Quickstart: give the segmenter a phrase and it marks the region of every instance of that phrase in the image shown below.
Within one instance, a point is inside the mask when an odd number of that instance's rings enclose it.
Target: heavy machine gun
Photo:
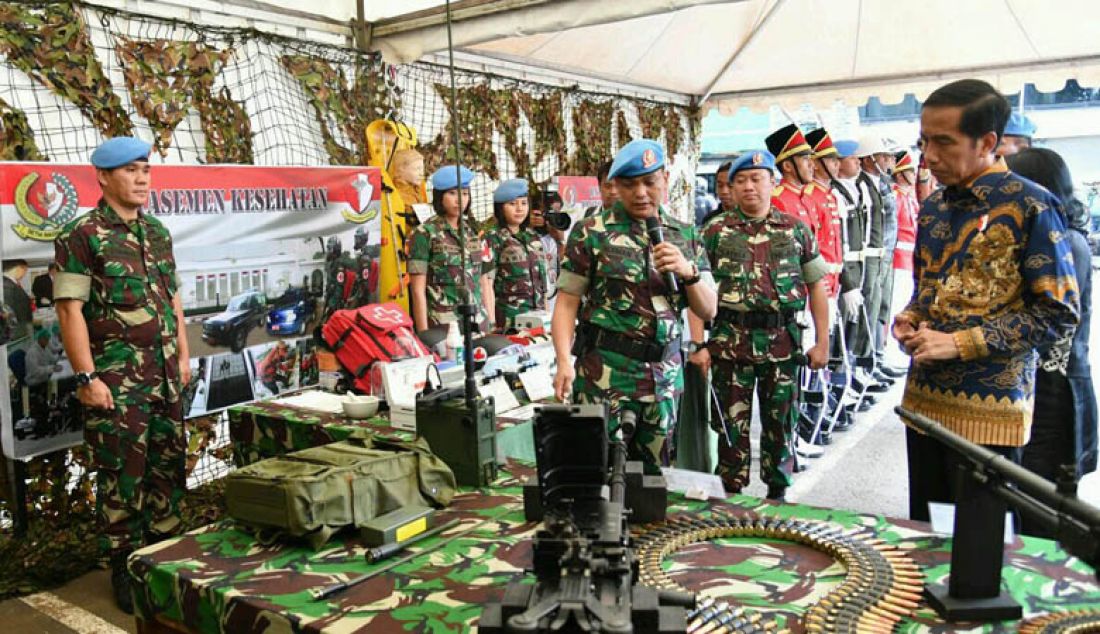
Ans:
[[[924,592],[931,605],[948,620],[999,620],[1021,618],[1021,606],[1001,590],[1004,543],[1000,537],[1004,532],[1005,512],[1010,506],[1049,531],[1066,550],[1092,567],[1100,580],[1100,510],[1076,498],[1076,482],[1070,476],[1054,484],[1003,457],[952,432],[936,421],[898,406],[896,411],[910,427],[935,439],[964,459],[959,474],[950,577],[946,586],[928,586]]]
[[[525,486],[525,512],[528,520],[543,520],[532,543],[534,584],[524,582],[522,576],[510,581],[501,600],[485,605],[478,630],[487,634],[510,632],[602,632],[628,634],[686,632],[687,610],[695,604],[695,595],[660,591],[636,584],[638,565],[627,522],[663,520],[667,496],[663,477],[643,475],[640,463],[627,461],[626,445],[620,438],[610,443],[607,433],[608,412],[605,405],[551,405],[540,408],[534,423],[538,469],[537,482]],[[633,414],[625,411],[620,430],[632,433]]]

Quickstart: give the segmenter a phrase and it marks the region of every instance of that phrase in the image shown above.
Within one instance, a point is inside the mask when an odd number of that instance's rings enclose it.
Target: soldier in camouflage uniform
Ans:
[[[342,250],[342,244],[339,238],[335,236],[329,236],[326,246],[324,306],[321,320],[322,324],[336,311],[348,307],[358,274],[355,260]]]
[[[620,198],[609,210],[583,220],[571,233],[561,266],[559,293],[552,320],[552,334],[557,360],[555,391],[558,399],[587,403],[608,402],[611,410],[610,424],[616,429],[624,409],[636,413],[636,427],[632,436],[626,437],[629,458],[642,460],[650,473],[657,472],[659,463],[666,462],[665,440],[675,423],[675,400],[683,389],[680,348],[682,310],[687,306],[703,320],[713,317],[716,300],[708,265],[693,225],[676,220],[661,206],[667,186],[663,149],[653,140],[636,140],[622,147],[609,172]],[[645,220],[655,218],[663,230],[663,242],[653,245],[647,234]],[[576,368],[569,361],[576,327]],[[678,289],[671,289],[665,279],[671,274],[677,278]],[[584,305],[579,326],[575,326],[582,300]]]
[[[378,270],[378,261],[381,254],[381,244],[369,244],[369,232],[363,227],[359,227],[354,234],[354,248],[356,252],[356,262],[355,269],[357,275],[351,293],[346,302],[346,308],[356,308],[378,302],[377,282]]]
[[[713,382],[730,428],[730,439],[719,434],[719,464],[717,470],[729,492],[738,492],[749,483],[751,454],[749,435],[754,391],[759,385],[762,423],[761,452],[761,479],[768,484],[768,498],[783,499],[791,480],[792,460],[790,442],[797,416],[800,328],[794,317],[809,303],[815,326],[816,343],[807,353],[810,368],[821,369],[828,360],[828,307],[825,286],[829,267],[820,255],[811,229],[801,221],[774,208],[769,197],[774,185],[774,159],[768,151],[748,152],[732,164],[729,175],[736,207],[710,220],[703,229],[703,242],[718,288],[719,308],[708,342],[703,342],[701,321],[689,315],[695,349],[690,360],[706,371],[714,360]]]
[[[181,386],[189,381],[188,347],[170,234],[159,220],[140,212],[149,192],[149,144],[129,136],[107,140],[91,155],[104,196],[95,209],[65,226],[55,243],[58,272],[54,292],[64,345],[78,382],[77,396],[85,408],[85,437],[93,451],[97,494],[96,510],[101,532],[101,547],[110,557],[115,598],[123,611],[132,612],[131,581],[125,569],[125,556],[148,541],[170,535],[180,529],[179,502],[185,490],[186,446],[179,401]]]
[[[460,321],[457,309],[468,293],[470,302],[477,309],[473,322],[484,334],[492,330],[489,315],[494,313],[491,282],[482,272],[491,255],[469,214],[470,196],[469,185],[475,175],[469,170],[461,167],[461,181],[453,164],[439,168],[431,177],[433,187],[432,200],[436,215],[413,230],[408,240],[408,270],[412,295],[413,319],[418,332],[437,325]],[[463,272],[459,222],[461,215],[464,225],[466,268]]]
[[[496,328],[501,331],[513,327],[517,315],[546,308],[546,262],[541,239],[528,225],[528,185],[525,179],[512,179],[502,183],[494,193],[494,224],[486,233],[486,240],[493,259],[486,267],[486,271],[493,283]]]

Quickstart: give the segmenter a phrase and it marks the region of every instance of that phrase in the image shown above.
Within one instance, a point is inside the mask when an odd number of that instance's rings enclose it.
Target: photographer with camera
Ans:
[[[572,222],[569,214],[562,212],[563,201],[556,190],[544,191],[536,199],[537,203],[530,211],[530,226],[540,237],[546,262],[546,271],[547,287],[550,291],[549,309],[553,311],[558,276],[560,269],[561,253]]]

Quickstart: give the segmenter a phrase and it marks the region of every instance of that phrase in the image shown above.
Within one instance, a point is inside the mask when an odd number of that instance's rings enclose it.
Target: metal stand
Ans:
[[[26,465],[22,460],[12,459],[8,461],[9,467],[9,474],[12,484],[12,511],[14,535],[18,537],[24,537],[27,532],[29,520],[27,506]]]
[[[1003,566],[1004,546],[1003,537],[1007,504],[960,466],[950,574],[947,584],[928,585],[923,594],[938,614],[948,621],[991,621],[1016,620],[1022,618],[1022,606],[1001,589],[1001,571]]]

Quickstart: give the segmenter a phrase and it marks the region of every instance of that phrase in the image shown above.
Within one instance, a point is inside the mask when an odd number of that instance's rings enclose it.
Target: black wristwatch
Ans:
[[[701,275],[696,264],[692,261],[693,276],[689,278],[682,280],[684,286],[686,287],[691,286],[697,283],[701,280]]]
[[[700,342],[690,341],[687,346],[687,350],[688,354],[693,354],[699,350],[705,347],[706,343],[704,342]]]
[[[88,385],[99,376],[94,371],[92,372],[80,372],[75,374],[76,383],[78,387],[83,387]]]

